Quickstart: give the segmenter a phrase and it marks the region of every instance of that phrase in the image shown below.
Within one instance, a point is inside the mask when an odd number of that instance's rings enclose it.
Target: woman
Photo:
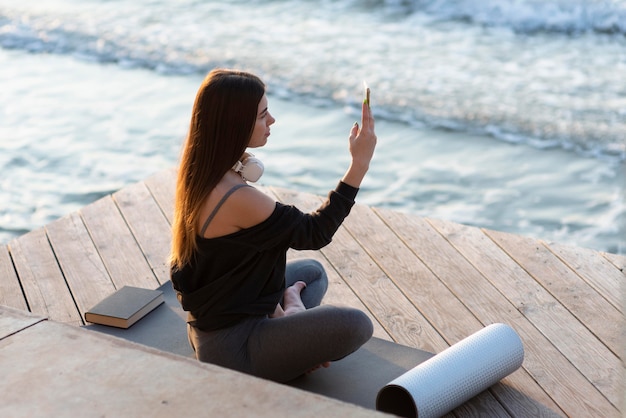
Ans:
[[[210,72],[200,87],[194,104],[188,137],[183,148],[177,181],[171,261],[171,278],[179,300],[188,315],[188,338],[198,359],[272,380],[284,382],[350,354],[367,341],[372,335],[372,323],[365,314],[355,309],[319,305],[327,287],[327,278],[322,266],[311,259],[286,263],[287,249],[318,249],[326,245],[349,212],[361,182],[368,169],[376,143],[373,120],[368,103],[363,103],[361,128],[356,122],[350,131],[349,144],[352,161],[342,180],[323,205],[313,214],[305,214],[294,207],[281,204],[246,183],[246,169],[235,171],[246,164],[246,149],[264,146],[270,134],[270,126],[276,121],[268,111],[264,85],[258,77],[244,72],[218,69]]]

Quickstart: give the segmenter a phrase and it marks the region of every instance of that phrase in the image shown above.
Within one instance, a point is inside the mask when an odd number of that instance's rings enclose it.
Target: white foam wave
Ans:
[[[471,0],[414,0],[410,1],[384,0],[384,5],[389,9],[395,11],[402,10],[417,13],[427,13],[439,19],[461,20],[483,25],[494,26],[505,26],[510,27],[517,31],[530,33],[540,31],[557,32],[571,34],[592,31],[606,33],[626,34],[626,2],[622,0],[486,0],[477,1]]]

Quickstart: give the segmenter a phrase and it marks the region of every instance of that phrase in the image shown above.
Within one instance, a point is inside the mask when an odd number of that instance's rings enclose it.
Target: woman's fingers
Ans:
[[[357,136],[359,130],[359,126],[358,122],[355,122],[352,127],[350,133],[350,138],[353,139]]]
[[[363,129],[366,125],[367,121],[369,118],[368,114],[369,110],[369,106],[365,101],[362,104],[361,125]]]
[[[347,184],[358,188],[368,170],[376,146],[377,138],[374,129],[374,121],[369,105],[365,101],[362,105],[361,127],[356,121],[350,130],[349,143],[349,149],[352,159],[351,163],[342,180]]]
[[[374,128],[374,121],[369,104],[364,101],[362,104],[362,106],[361,129],[369,130]]]
[[[350,131],[349,141],[350,143],[350,149],[353,159],[355,158],[361,162],[368,162],[372,157],[374,148],[377,140],[374,128],[374,120],[369,106],[365,100],[362,105],[361,125],[357,122],[354,123]]]

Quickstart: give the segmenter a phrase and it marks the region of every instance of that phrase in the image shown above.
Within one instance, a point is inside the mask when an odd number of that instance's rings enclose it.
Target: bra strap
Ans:
[[[218,211],[228,198],[237,190],[243,187],[252,187],[247,184],[237,184],[230,189],[221,199],[211,213],[205,222],[200,232],[200,236],[204,236],[204,234],[210,223],[216,215]]]

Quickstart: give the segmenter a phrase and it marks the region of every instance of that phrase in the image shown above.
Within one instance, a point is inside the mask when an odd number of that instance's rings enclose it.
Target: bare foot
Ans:
[[[298,281],[291,286],[286,289],[284,293],[283,303],[284,307],[283,309],[285,316],[301,312],[306,310],[300,295],[302,291],[306,286],[306,283],[302,281]]]

